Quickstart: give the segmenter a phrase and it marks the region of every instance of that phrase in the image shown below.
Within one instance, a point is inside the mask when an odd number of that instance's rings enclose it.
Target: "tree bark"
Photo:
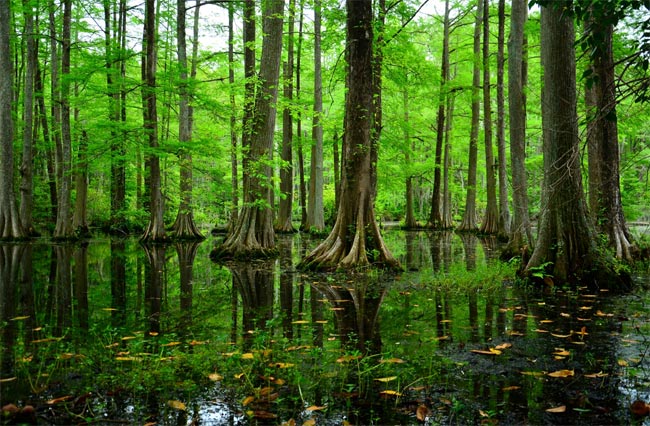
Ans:
[[[81,135],[77,155],[78,160],[75,169],[75,188],[76,192],[75,205],[72,222],[73,231],[77,237],[84,238],[90,237],[91,234],[87,219],[88,189],[88,160],[87,156],[88,142],[88,137],[87,132],[84,128]]]
[[[161,186],[161,173],[159,152],[158,127],[156,84],[157,52],[157,29],[155,12],[156,0],[146,0],[145,7],[145,19],[144,32],[146,54],[143,58],[145,62],[145,72],[144,91],[146,107],[146,119],[144,123],[145,132],[151,152],[147,162],[149,166],[149,206],[150,214],[148,226],[140,240],[154,242],[167,240],[163,217],[164,207]]]
[[[527,70],[524,53],[525,45],[524,29],[527,18],[527,0],[513,0],[511,12],[510,31],[508,46],[508,78],[510,157],[512,174],[513,202],[514,209],[513,222],[510,231],[508,244],[502,256],[506,258],[523,255],[525,262],[534,243],[528,209],[527,176],[525,165],[526,131],[526,103],[525,90],[527,78]]]
[[[254,115],[251,125],[252,132],[247,162],[245,166],[245,172],[248,177],[244,183],[244,204],[234,227],[224,242],[210,253],[213,259],[234,258],[267,257],[277,253],[273,228],[271,168],[276,112],[275,105],[277,97],[281,58],[284,0],[271,0],[265,3],[262,53],[259,78],[260,86],[255,98]]]
[[[478,229],[476,221],[476,200],[478,140],[480,113],[480,92],[481,76],[480,78],[481,29],[483,10],[483,0],[478,0],[474,31],[474,39],[473,50],[474,54],[473,69],[472,96],[472,102],[471,109],[472,113],[470,139],[468,169],[468,174],[465,209],[462,221],[458,228],[458,231],[467,232],[476,232]]]
[[[493,133],[492,126],[492,116],[490,74],[489,47],[490,42],[489,21],[489,0],[483,0],[483,47],[482,51],[483,57],[483,95],[484,115],[483,119],[484,135],[485,161],[487,204],[486,211],[479,232],[483,234],[496,234],[499,230],[499,215],[497,203],[496,189],[496,171],[494,159],[492,137]]]
[[[14,188],[14,151],[13,147],[14,125],[12,114],[13,84],[13,65],[10,52],[12,52],[10,41],[11,27],[11,2],[4,1],[0,3],[0,51],[4,53],[0,55],[0,147],[1,151],[0,164],[0,239],[9,240],[24,238],[25,233],[21,224],[16,203]]]
[[[449,8],[449,1],[446,0],[443,24],[443,42],[440,85],[439,84],[438,107],[436,125],[436,133],[434,182],[431,203],[431,210],[429,220],[429,226],[435,229],[440,229],[442,226],[442,206],[444,203],[441,194],[441,189],[443,185],[441,181],[442,171],[442,163],[444,138],[445,124],[445,113],[447,93],[447,82],[449,79]]]
[[[34,193],[33,175],[34,153],[34,95],[35,77],[38,55],[34,25],[34,14],[30,1],[23,0],[24,32],[27,44],[24,82],[23,107],[23,136],[22,159],[20,170],[21,179],[20,186],[20,220],[26,234],[32,236],[38,235],[34,228],[33,219]]]
[[[321,0],[316,0],[314,4],[314,97],[312,131],[311,168],[309,190],[309,195],[307,217],[307,229],[319,233],[325,229],[324,216],[323,193],[323,130],[321,122],[322,110],[322,88],[321,43]]]
[[[336,222],[329,236],[301,262],[301,267],[315,269],[350,268],[367,266],[373,264],[390,268],[400,268],[399,263],[390,252],[383,241],[374,212],[372,176],[375,165],[372,161],[372,138],[371,134],[373,111],[373,20],[371,0],[348,0],[346,4],[347,14],[347,39],[348,61],[347,69],[348,91],[346,99],[345,130],[343,149],[343,172],[341,186],[341,201],[338,209]]]
[[[295,232],[292,221],[293,198],[293,177],[294,173],[293,162],[293,119],[292,115],[293,99],[294,57],[294,31],[295,13],[296,7],[295,0],[290,0],[289,5],[288,30],[287,53],[287,62],[285,63],[284,82],[284,97],[287,104],[283,111],[283,133],[281,153],[281,158],[283,162],[280,171],[280,191],[282,195],[279,204],[279,209],[277,221],[275,228],[277,232],[284,232],[288,233]]]
[[[499,0],[498,5],[498,24],[497,47],[497,114],[496,135],[498,151],[497,161],[498,165],[499,201],[499,215],[498,232],[501,239],[507,238],[510,230],[510,213],[508,197],[508,182],[505,131],[505,97],[504,93],[505,43],[505,0]]]
[[[231,205],[229,222],[235,223],[237,219],[239,206],[239,178],[238,169],[237,146],[238,144],[236,120],[237,122],[235,89],[234,86],[235,82],[234,63],[234,3],[228,3],[228,60],[229,64],[228,69],[228,79],[230,87],[229,92],[229,98],[231,110],[230,113],[230,132],[231,166]],[[195,16],[195,26],[198,26],[198,13],[199,5],[201,0],[197,0]],[[198,50],[198,37],[195,37],[194,44]]]
[[[72,164],[72,139],[70,109],[70,78],[71,56],[71,20],[72,4],[71,0],[64,0],[63,6],[62,48],[61,63],[61,91],[60,95],[61,115],[61,138],[60,177],[57,218],[53,239],[74,239],[74,231],[72,226],[71,215],[72,206],[71,202],[72,180],[71,168]]]
[[[538,241],[524,272],[532,277],[541,275],[552,276],[555,281],[598,286],[617,286],[629,284],[629,278],[613,270],[596,246],[595,232],[589,220],[582,183],[576,100],[576,67],[574,43],[575,39],[573,19],[556,2],[541,8],[541,54],[543,71],[542,114],[544,158],[544,178],[542,190],[542,205]]]
[[[633,245],[622,208],[620,185],[618,132],[616,108],[616,87],[612,44],[614,27],[608,24],[602,24],[598,19],[592,18],[587,21],[587,31],[591,34],[598,34],[602,39],[602,45],[590,56],[592,74],[586,91],[588,112],[587,139],[589,166],[589,188],[591,212],[598,230],[607,236],[609,245],[618,259],[632,260]]]
[[[191,151],[189,147],[192,143],[193,117],[193,109],[190,103],[192,93],[188,76],[187,46],[186,37],[186,9],[185,0],[177,0],[177,45],[178,65],[180,70],[179,81],[179,137],[180,147],[178,155],[180,166],[180,200],[179,207],[175,221],[170,231],[176,239],[189,240],[199,240],[204,239],[194,220],[192,195],[193,189],[193,172]],[[199,28],[195,25],[194,29],[195,35]],[[195,10],[199,10],[198,4]],[[195,43],[199,41],[195,39]]]

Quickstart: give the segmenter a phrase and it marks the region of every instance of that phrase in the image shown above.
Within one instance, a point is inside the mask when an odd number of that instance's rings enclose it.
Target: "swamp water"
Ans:
[[[528,289],[498,278],[514,269],[495,260],[500,249],[494,241],[450,233],[416,233],[388,230],[385,239],[406,270],[399,274],[374,273],[347,275],[302,273],[294,267],[317,241],[303,235],[277,237],[281,256],[275,261],[217,265],[208,259],[215,241],[143,247],[134,240],[99,239],[73,246],[44,243],[0,245],[0,405],[31,406],[36,412],[8,416],[0,422],[36,421],[40,424],[258,424],[313,425],[428,424],[641,424],[649,420],[631,414],[629,405],[636,400],[650,401],[650,372],[646,355],[650,347],[650,299],[644,290],[623,296],[585,289]]]

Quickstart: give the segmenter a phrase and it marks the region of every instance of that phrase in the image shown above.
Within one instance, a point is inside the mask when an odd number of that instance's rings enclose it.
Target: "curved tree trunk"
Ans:
[[[260,71],[260,86],[255,98],[254,115],[251,125],[252,132],[249,150],[245,166],[247,177],[244,182],[244,204],[235,225],[222,245],[215,248],[211,253],[212,259],[264,257],[277,254],[273,225],[271,169],[276,112],[275,106],[277,95],[282,44],[284,0],[271,0],[265,3],[264,18],[264,33]]]
[[[373,54],[372,45],[373,39],[372,0],[347,0],[347,5],[348,90],[346,101],[345,129],[340,203],[335,224],[329,236],[301,262],[301,267],[317,269],[346,268],[367,266],[371,263],[386,267],[399,268],[399,264],[385,245],[374,213],[372,176],[375,165],[371,160],[372,156],[371,119],[373,115]]]
[[[481,31],[481,27],[483,11],[483,0],[478,0],[474,32],[474,43],[473,47],[474,57],[473,72],[472,95],[472,112],[468,169],[468,176],[465,209],[462,221],[457,230],[464,232],[476,232],[478,228],[476,220],[476,196],[477,174],[478,140],[480,113],[480,89],[481,79],[480,75]]]
[[[26,236],[20,222],[15,198],[14,185],[14,151],[13,147],[14,125],[12,114],[13,84],[13,65],[11,61],[11,47],[10,43],[11,25],[11,2],[5,1],[0,3],[0,51],[5,53],[0,54],[0,184],[0,239],[18,239]]]
[[[190,103],[191,92],[189,87],[186,34],[186,9],[185,0],[177,0],[177,39],[178,59],[180,72],[179,79],[179,137],[180,147],[179,151],[180,173],[180,203],[176,218],[171,230],[175,238],[184,240],[195,239],[199,240],[204,238],[194,221],[193,212],[192,193],[193,189],[192,176],[193,169],[191,151],[187,146],[191,145],[193,124],[192,119],[192,107]],[[196,36],[198,29],[195,25],[194,32]],[[199,41],[195,39],[195,43]]]
[[[616,88],[612,47],[613,25],[604,25],[592,18],[588,23],[587,32],[594,34],[599,34],[602,38],[602,45],[599,52],[592,57],[593,80],[586,91],[590,122],[587,127],[588,156],[589,160],[589,182],[591,213],[600,232],[607,235],[609,244],[618,259],[632,260],[632,241],[623,212],[621,198],[620,187],[618,131],[616,115]]]
[[[582,183],[576,99],[576,68],[574,43],[575,37],[573,19],[554,4],[542,7],[541,18],[542,37],[541,54],[543,71],[542,114],[544,153],[544,178],[542,192],[542,205],[538,241],[524,272],[531,275],[535,272],[551,275],[556,281],[601,286],[626,284],[626,278],[613,270],[605,261],[604,255],[597,249],[595,234],[588,217]]]

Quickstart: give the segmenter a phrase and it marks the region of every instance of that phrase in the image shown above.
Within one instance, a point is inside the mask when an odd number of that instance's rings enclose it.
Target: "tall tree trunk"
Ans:
[[[64,0],[63,6],[62,48],[61,63],[61,95],[60,99],[61,109],[61,143],[60,174],[61,178],[59,188],[57,220],[53,236],[56,239],[70,239],[74,237],[74,232],[71,219],[71,209],[72,175],[71,171],[72,159],[72,141],[70,107],[70,76],[71,54],[71,22],[72,0]]]
[[[144,89],[146,108],[146,119],[144,123],[144,129],[148,139],[148,144],[151,151],[148,161],[149,169],[149,202],[150,216],[148,225],[141,239],[145,241],[163,241],[167,239],[163,218],[164,207],[161,186],[161,174],[159,150],[158,130],[156,84],[157,48],[156,0],[146,0],[145,7],[145,19],[144,32],[146,55],[142,58],[146,59]]]
[[[53,224],[56,223],[56,215],[58,202],[57,199],[57,185],[56,168],[54,160],[54,154],[51,149],[52,143],[52,139],[48,123],[44,97],[43,85],[43,77],[41,75],[40,67],[37,61],[35,81],[35,91],[37,111],[38,118],[41,124],[44,145],[45,149],[47,181],[48,185],[51,206],[49,219]]]
[[[449,79],[449,27],[450,23],[449,18],[449,0],[446,0],[443,25],[443,44],[440,85],[439,84],[438,107],[436,126],[436,141],[435,150],[434,181],[431,202],[431,210],[429,218],[429,226],[435,229],[441,228],[442,220],[442,213],[441,184],[442,150],[444,138],[446,97],[447,97],[447,82]]]
[[[301,262],[301,267],[318,269],[363,267],[371,263],[392,268],[399,268],[399,263],[390,252],[383,241],[374,212],[372,178],[376,164],[371,161],[373,102],[374,87],[373,78],[373,25],[372,0],[348,0],[346,4],[347,14],[347,53],[348,60],[347,71],[348,91],[346,99],[345,130],[343,153],[343,173],[341,185],[341,199],[335,224],[329,236]]]
[[[14,191],[14,151],[13,147],[14,125],[12,114],[13,84],[13,65],[10,52],[12,51],[10,42],[11,26],[11,2],[4,1],[0,3],[0,52],[4,52],[0,56],[0,147],[1,151],[0,162],[0,239],[18,239],[24,237],[25,233],[20,222],[19,213],[16,203],[16,195]]]
[[[524,273],[532,274],[540,268],[544,274],[548,274],[558,281],[600,286],[628,284],[628,278],[613,270],[605,261],[605,256],[597,249],[595,234],[588,217],[582,183],[576,100],[576,67],[574,43],[575,39],[573,19],[555,2],[541,8],[541,55],[543,71],[542,112],[544,159],[544,178],[542,190],[542,204],[538,240]]]
[[[293,152],[292,148],[293,142],[293,119],[292,114],[294,62],[294,28],[296,5],[295,0],[291,0],[289,4],[287,54],[287,62],[285,63],[284,82],[284,97],[287,104],[283,111],[283,134],[281,152],[281,158],[283,162],[280,172],[280,191],[282,195],[279,204],[279,212],[275,229],[279,232],[295,232],[292,222],[293,196]]]
[[[34,24],[34,12],[30,1],[23,0],[24,32],[27,43],[24,91],[23,98],[23,136],[22,159],[20,170],[21,181],[20,186],[20,220],[26,235],[37,235],[33,223],[33,212],[34,196],[33,177],[34,151],[34,96],[35,74],[38,58],[38,54]]]
[[[626,223],[621,201],[619,164],[620,160],[616,108],[616,89],[612,42],[614,29],[613,25],[604,24],[592,17],[587,23],[588,34],[597,34],[602,38],[601,45],[597,52],[591,54],[591,68],[593,76],[586,91],[589,122],[587,128],[588,155],[589,161],[589,188],[591,211],[598,230],[607,236],[609,245],[619,259],[632,260],[632,240]]]
[[[527,18],[527,0],[512,0],[510,31],[508,46],[508,81],[510,149],[514,211],[512,225],[510,231],[508,244],[503,254],[505,258],[522,255],[526,258],[534,243],[528,209],[527,180],[527,174],[525,166],[526,130],[526,101],[525,90],[527,79],[527,72],[526,59],[524,55],[525,43],[525,33],[524,29]]]
[[[87,156],[88,144],[88,136],[87,131],[83,128],[79,140],[79,145],[77,154],[78,158],[75,168],[75,188],[76,192],[75,205],[72,222],[73,231],[77,237],[87,238],[91,236],[90,230],[87,219],[88,189],[88,160]]]
[[[497,161],[498,165],[499,199],[499,216],[498,233],[501,238],[507,238],[510,230],[510,214],[508,198],[508,182],[505,131],[505,101],[504,97],[505,39],[505,0],[498,0],[498,24],[497,47],[497,120],[496,133],[498,152],[498,157]]]
[[[453,227],[452,209],[451,202],[451,192],[449,188],[449,184],[451,164],[451,134],[454,105],[454,100],[453,96],[447,96],[445,134],[445,145],[443,163],[443,188],[442,195],[443,199],[441,228],[444,230],[452,229]]]
[[[496,171],[493,152],[492,131],[492,113],[491,100],[489,48],[490,39],[489,24],[489,0],[483,0],[484,9],[483,14],[483,94],[484,116],[483,120],[484,130],[485,166],[487,190],[487,203],[486,212],[479,231],[484,234],[496,234],[499,230],[498,226],[499,220],[496,191]]]
[[[192,196],[193,186],[193,171],[191,151],[189,147],[192,142],[193,119],[192,108],[190,102],[192,93],[188,73],[186,33],[186,0],[177,0],[177,43],[178,65],[180,70],[179,81],[179,137],[180,147],[179,151],[180,173],[180,200],[179,207],[175,221],[171,228],[176,239],[191,240],[204,238],[194,221]],[[195,25],[194,30],[195,35],[198,29]],[[196,10],[200,9],[197,4]],[[195,43],[199,42],[195,38]]]
[[[259,76],[260,86],[256,94],[253,120],[250,124],[252,132],[245,173],[249,175],[244,184],[244,203],[236,224],[222,245],[211,252],[212,259],[263,257],[276,254],[273,224],[271,169],[276,113],[275,105],[277,97],[282,47],[284,0],[270,0],[265,3],[264,14],[262,55]]]
[[[301,216],[300,230],[307,230],[308,225],[307,204],[307,189],[306,185],[303,149],[302,116],[298,109],[296,121],[296,133],[299,139],[298,148],[299,187],[299,193]],[[300,105],[301,91],[301,66],[303,34],[304,10],[304,0],[300,0],[300,8],[299,23],[296,58],[296,103]]]
[[[412,143],[410,133],[409,100],[408,83],[406,88],[402,91],[403,99],[403,113],[404,143],[404,160],[406,165],[409,165],[411,161]],[[404,228],[409,229],[414,229],[419,227],[414,215],[413,198],[413,176],[408,173],[405,183],[405,197],[406,201],[405,214],[405,219]],[[407,76],[407,84],[408,82],[408,74]]]
[[[473,67],[472,100],[471,110],[472,111],[468,169],[468,174],[465,209],[462,221],[458,228],[458,231],[469,232],[473,232],[477,231],[476,215],[476,196],[477,174],[477,161],[478,151],[477,147],[479,130],[480,112],[480,86],[481,82],[480,71],[481,60],[480,56],[481,50],[481,29],[483,10],[483,0],[478,0],[474,31],[474,35],[473,54],[474,52]]]
[[[311,170],[309,190],[308,211],[307,221],[309,230],[313,230],[317,232],[321,232],[325,229],[324,216],[323,193],[323,130],[321,122],[323,109],[322,104],[321,27],[321,0],[315,0],[314,7],[314,97],[312,131]]]
[[[229,65],[228,69],[230,90],[229,91],[229,98],[231,110],[230,115],[231,172],[231,187],[232,195],[231,197],[230,222],[235,223],[237,219],[239,206],[239,181],[238,170],[237,147],[238,143],[237,134],[237,128],[236,124],[237,120],[235,96],[234,49],[234,3],[228,3],[228,57]],[[194,43],[195,49],[198,47],[198,38],[195,37]],[[201,0],[197,0],[196,9],[198,11]],[[195,18],[195,27],[199,25]],[[197,61],[193,61],[195,65]]]
[[[243,27],[244,45],[244,75],[245,81],[242,125],[243,129],[242,134],[242,170],[243,192],[248,186],[250,177],[249,162],[251,145],[251,141],[253,137],[253,122],[256,92],[256,49],[255,45],[256,41],[256,21],[255,0],[245,0],[244,5]],[[231,232],[235,223],[232,219],[229,227]]]

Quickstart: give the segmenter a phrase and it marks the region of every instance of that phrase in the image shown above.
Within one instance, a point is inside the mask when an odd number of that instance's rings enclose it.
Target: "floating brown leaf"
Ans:
[[[551,413],[562,413],[566,412],[566,406],[564,405],[560,406],[547,409],[544,411]]]
[[[292,418],[287,421],[281,423],[281,426],[296,426],[296,423],[294,419]]]
[[[160,345],[163,347],[170,347],[177,346],[181,344],[181,342],[175,341],[176,342],[171,342],[164,344]]]
[[[507,391],[511,391],[521,389],[521,387],[520,386],[512,385],[514,386],[509,386],[502,388],[502,391],[507,392]]]
[[[555,348],[557,352],[553,352],[554,355],[563,356],[563,357],[571,355],[570,354],[570,352],[562,348]]]
[[[166,404],[172,408],[182,411],[186,411],[186,406],[183,402],[176,400],[169,400]]]
[[[553,372],[547,374],[548,376],[558,378],[570,377],[575,375],[575,374],[574,370],[569,370],[563,369],[565,370],[560,370]]]
[[[381,391],[380,394],[385,395],[397,396],[401,396],[402,395],[400,392],[392,390],[383,390],[385,391]]]
[[[631,404],[630,408],[633,414],[637,416],[645,416],[650,414],[650,405],[641,400],[636,400]]]
[[[421,422],[425,422],[426,421],[426,417],[428,416],[430,411],[427,406],[423,405],[421,405],[417,407],[416,414],[417,420]]]
[[[305,421],[302,426],[314,426],[316,425],[316,421],[313,419],[309,419]],[[345,420],[344,423],[345,425]]]
[[[495,349],[500,350],[508,349],[508,348],[512,347],[512,344],[507,342],[496,346]]]
[[[323,410],[327,408],[327,406],[311,406],[307,408],[306,407],[306,411],[310,411],[311,412],[315,411],[319,411]]]
[[[255,400],[255,397],[251,396],[247,396],[242,402],[242,405],[245,406],[246,406]]]
[[[336,360],[336,362],[340,363],[347,362],[354,360],[356,360],[362,358],[360,355],[344,355]]]
[[[71,397],[73,396],[67,395],[62,397],[52,399],[47,401],[47,404],[50,405],[58,404],[58,403],[67,401],[73,398]]]
[[[606,373],[604,373],[601,371],[597,373],[587,374],[585,374],[584,377],[589,378],[599,378],[606,377],[610,374]]]

